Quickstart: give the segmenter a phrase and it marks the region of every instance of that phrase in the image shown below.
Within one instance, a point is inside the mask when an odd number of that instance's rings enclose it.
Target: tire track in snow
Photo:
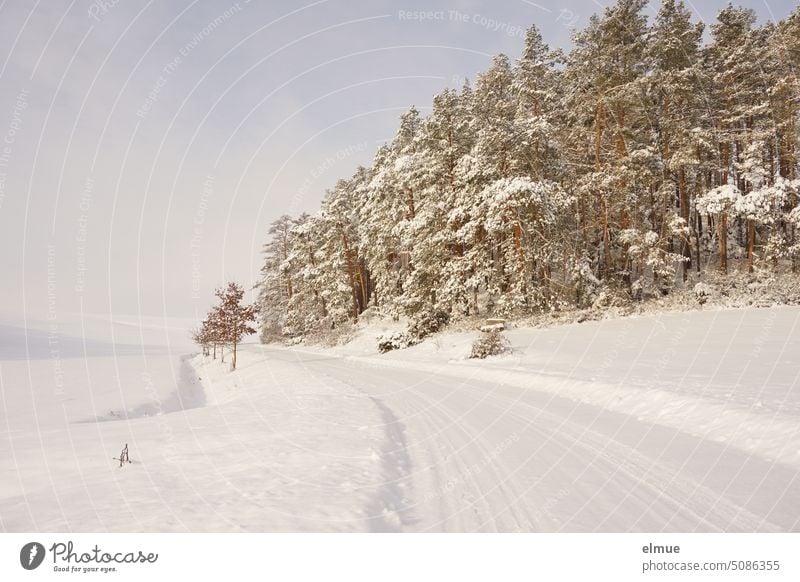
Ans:
[[[446,507],[442,507],[446,513],[434,526],[445,526],[449,520],[456,519],[456,531],[469,531],[475,529],[475,523],[486,523],[492,514],[491,508],[485,500],[483,489],[466,464],[456,453],[467,445],[459,447],[447,432],[451,426],[458,428],[458,423],[453,422],[443,427],[440,414],[431,412],[437,407],[418,395],[416,399],[406,399],[401,402],[403,407],[411,410],[412,414],[404,416],[425,424],[423,441],[415,443],[415,449],[430,440],[430,445],[425,446],[425,456],[430,458],[431,464],[424,469],[416,468],[417,472],[432,470],[437,475],[434,498],[438,497],[440,501],[447,502],[451,483],[463,490],[462,499],[464,503],[455,508],[445,503]],[[353,373],[353,366],[336,357],[325,361],[326,371],[319,370],[318,365],[314,366],[316,373],[328,377],[337,382],[342,382],[370,397],[388,418],[387,427],[402,425],[395,414],[383,401],[384,395],[379,399],[363,388],[364,384],[377,388],[394,385],[404,392],[409,390],[408,382],[391,377],[359,374],[357,380]],[[398,478],[390,472],[384,486],[377,494],[376,502],[370,505],[370,527],[383,531],[398,531],[403,526],[417,524],[416,520],[407,519],[407,523],[387,523],[383,517],[382,497]],[[447,475],[447,464],[454,466],[458,478],[441,482],[440,477],[442,467]],[[419,507],[420,502],[409,505],[409,510]],[[410,471],[405,477],[410,481],[414,474]],[[471,519],[464,513],[470,509],[473,515]],[[384,458],[393,451],[384,449]],[[388,469],[396,465],[390,459]],[[338,372],[337,376],[330,375],[332,370]],[[442,452],[441,443],[446,447],[446,452]],[[390,444],[393,439],[389,437],[385,442]],[[390,491],[390,497],[395,493]],[[405,454],[409,455],[406,447]]]
[[[479,395],[481,401],[497,406],[507,414],[525,422],[550,442],[561,441],[560,446],[568,451],[580,450],[585,452],[580,456],[591,460],[577,478],[578,482],[591,469],[602,473],[609,484],[618,475],[636,487],[629,489],[623,498],[637,503],[642,509],[641,518],[648,514],[658,517],[657,521],[667,524],[680,515],[682,520],[694,523],[696,528],[720,531],[728,531],[732,525],[744,531],[776,531],[780,528],[693,479],[682,475],[666,464],[643,454],[634,448],[596,430],[518,399],[472,386],[461,379],[459,390]],[[531,424],[531,419],[508,407],[498,405],[499,400],[533,411],[539,419],[543,416],[559,430],[550,432]],[[515,474],[525,467],[539,451],[535,450],[505,478],[504,482],[513,483]],[[514,507],[527,507],[526,500],[534,486],[530,486],[514,497]],[[479,446],[478,439],[462,428],[469,441],[454,450],[460,451],[472,445]],[[430,402],[425,394],[411,390],[417,397]],[[580,509],[585,509],[593,500],[594,496],[587,496],[587,500]],[[445,413],[451,423],[455,425],[452,415]],[[473,486],[480,488],[480,483],[474,481]],[[621,502],[616,505],[617,509],[623,508]],[[489,492],[484,492],[480,497],[486,497]],[[541,478],[547,477],[547,471]]]
[[[417,522],[410,509],[411,483],[410,477],[412,468],[412,463],[407,447],[406,428],[389,407],[380,400],[371,395],[367,395],[380,412],[384,425],[385,435],[381,453],[382,483],[381,487],[367,506],[369,530],[373,532],[399,532],[406,526],[412,525]]]
[[[446,494],[457,488],[463,490],[460,497],[464,504],[459,507],[449,507],[447,515],[439,522],[432,525],[445,525],[448,519],[457,518],[457,531],[485,531],[488,524],[492,524],[495,531],[537,531],[541,526],[528,510],[528,504],[513,503],[522,497],[513,479],[508,477],[514,472],[500,459],[504,450],[492,449],[484,444],[485,436],[503,417],[499,416],[479,430],[465,418],[467,413],[477,408],[491,393],[487,392],[463,415],[446,402],[447,396],[462,394],[461,386],[452,389],[443,378],[426,378],[427,382],[448,390],[444,397],[439,398],[415,388],[419,383],[373,375],[372,367],[361,365],[361,369],[370,371],[358,375],[358,382],[385,386],[389,383],[395,385],[404,393],[409,393],[416,398],[401,402],[406,407],[414,401],[423,402],[423,406],[413,405],[413,416],[426,423],[425,440],[436,438],[444,444],[448,452],[442,453],[442,449],[434,442],[424,450],[433,457],[431,467],[445,467],[449,464],[455,466],[455,476],[435,484],[433,496],[445,500],[449,498]],[[354,383],[351,366],[332,359],[330,366],[348,375],[348,383]],[[515,526],[509,527],[500,520],[502,514],[508,514]],[[457,430],[465,439],[454,440],[451,430]],[[473,518],[468,520],[465,509],[472,509]],[[503,502],[498,504],[492,496],[499,496]]]
[[[322,371],[315,365],[312,373],[318,377],[324,377],[337,384],[343,384],[367,397],[379,411],[383,423],[384,437],[380,452],[381,474],[381,484],[366,507],[368,531],[378,533],[400,532],[406,527],[417,523],[409,498],[413,496],[411,475],[412,471],[412,461],[408,451],[405,426],[384,402],[360,388],[356,382],[336,378],[328,372]],[[324,363],[338,369],[343,369],[336,365],[337,358],[324,359]],[[310,371],[311,366],[306,362],[301,363]]]
[[[505,513],[509,513],[519,531],[525,531],[538,528],[536,523],[527,509],[527,504],[512,503],[521,497],[513,481],[508,475],[513,474],[500,459],[501,453],[496,453],[497,448],[492,450],[484,444],[482,438],[485,432],[494,426],[503,416],[498,416],[495,420],[482,429],[478,429],[466,419],[466,413],[461,415],[453,408],[445,403],[445,399],[438,401],[430,398],[419,390],[411,389],[411,393],[422,399],[432,403],[451,422],[451,426],[457,427],[468,439],[452,453],[456,455],[472,447],[480,451],[477,476],[487,467],[493,478],[494,485],[487,489],[475,476],[474,483],[480,489],[479,499],[487,500],[492,493],[496,491],[500,494],[505,502],[503,510],[497,512],[497,506],[486,505],[490,508],[489,517],[479,524],[479,529],[491,521],[497,531],[506,531],[503,526],[498,527],[498,518]],[[499,469],[503,469],[505,474],[501,474]],[[474,410],[478,403],[469,410]]]
[[[333,357],[317,364],[330,374],[366,394],[376,393],[395,419],[400,415],[408,432],[404,450],[417,465],[409,477],[434,479],[434,488],[426,487],[422,491],[435,494],[422,500],[416,499],[410,509],[425,508],[424,521],[415,522],[426,530],[474,531],[490,523],[497,529],[509,531],[508,523],[497,519],[510,507],[516,523],[540,503],[540,495],[563,482],[573,488],[569,503],[580,502],[552,514],[548,505],[544,510],[562,530],[590,531],[597,528],[618,529],[610,520],[622,518],[626,530],[674,527],[685,531],[782,530],[763,515],[753,512],[689,474],[679,462],[673,466],[657,449],[649,452],[620,438],[618,421],[602,430],[592,426],[605,414],[628,416],[564,399],[565,410],[551,411],[547,405],[555,396],[529,387],[503,386],[502,375],[493,383],[481,378],[466,379],[445,374],[431,376],[430,371],[407,366],[404,374],[387,374],[385,366],[360,359]],[[471,470],[469,463],[490,451],[490,440],[501,440],[502,432],[489,430],[504,419],[517,423],[526,434],[522,445],[514,446],[516,469],[491,463],[478,472]],[[453,474],[447,467],[455,469],[457,486],[467,493],[460,497],[442,479]],[[477,428],[465,417],[477,414],[488,419]],[[432,382],[445,391],[443,398],[426,388]],[[548,397],[544,404],[528,401],[527,394]],[[441,519],[431,519],[432,501],[438,504]],[[586,419],[572,419],[573,414],[589,413]],[[554,525],[536,524],[535,529],[546,530]],[[498,430],[510,430],[505,423]]]
[[[709,488],[690,478],[681,476],[664,463],[660,463],[629,446],[588,427],[525,402],[498,394],[493,394],[495,398],[502,399],[544,415],[562,428],[569,427],[569,431],[561,431],[551,437],[567,442],[569,451],[578,447],[590,454],[583,457],[601,461],[609,482],[616,475],[622,475],[639,486],[649,489],[655,496],[656,500],[662,499],[674,507],[675,511],[670,517],[670,521],[679,513],[694,515],[698,523],[719,531],[728,531],[724,526],[729,526],[735,518],[737,528],[746,531],[781,531],[778,527],[744,508],[717,494]],[[516,411],[508,413],[522,420],[527,419]],[[549,434],[538,427],[533,428],[544,435]],[[593,498],[588,498],[582,509],[589,505]],[[632,498],[630,490],[623,500]],[[646,509],[650,510],[655,501],[651,501]],[[464,388],[473,392],[479,392],[474,388]],[[702,507],[711,508],[703,514]],[[651,478],[643,480],[643,475]],[[646,499],[638,499],[642,504]]]

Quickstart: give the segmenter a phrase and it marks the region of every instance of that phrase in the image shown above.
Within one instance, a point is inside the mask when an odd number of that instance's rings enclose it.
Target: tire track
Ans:
[[[640,524],[654,523],[705,531],[782,531],[778,527],[660,458],[648,455],[606,431],[599,431],[591,425],[607,410],[598,407],[598,413],[586,423],[569,418],[583,404],[576,404],[563,415],[525,400],[525,389],[502,385],[502,373],[497,383],[439,375],[410,367],[401,374],[387,374],[385,367],[358,359],[328,358],[307,363],[324,375],[364,392],[387,408],[397,422],[402,419],[410,441],[403,445],[410,459],[405,477],[415,482],[417,496],[410,508],[430,513],[429,502],[436,501],[439,518],[404,522],[403,529],[413,528],[473,531],[547,530],[553,526],[541,522],[531,509],[543,508],[550,515],[547,505],[561,499],[542,491],[543,484],[568,480],[576,490],[569,498],[583,501],[558,529],[569,531],[572,520],[588,517],[595,530],[602,529],[610,517],[628,515],[628,530],[636,531]],[[487,443],[500,432],[502,421],[519,422],[518,431],[532,446],[517,450],[516,467],[511,467],[506,453]],[[476,414],[487,418],[486,425],[476,426],[472,419]],[[531,468],[546,467],[531,480]]]

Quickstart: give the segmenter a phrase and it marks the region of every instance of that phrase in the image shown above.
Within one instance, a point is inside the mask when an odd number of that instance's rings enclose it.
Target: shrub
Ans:
[[[420,312],[414,316],[409,326],[408,332],[411,337],[420,340],[442,329],[449,321],[449,313],[440,309],[427,309]]]
[[[484,359],[489,356],[499,355],[511,351],[510,341],[498,330],[493,330],[488,332],[482,332],[481,336],[473,342],[470,357],[472,359]]]
[[[704,283],[700,282],[695,285],[694,290],[695,297],[700,305],[704,305],[712,294],[714,290],[710,286]]]
[[[378,349],[380,353],[384,353],[395,350],[404,349],[413,345],[419,342],[407,332],[392,332],[394,333],[384,334],[378,338]]]

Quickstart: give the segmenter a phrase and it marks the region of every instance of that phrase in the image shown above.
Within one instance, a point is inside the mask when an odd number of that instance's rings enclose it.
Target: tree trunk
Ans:
[[[793,140],[789,147],[789,156],[790,160],[788,177],[793,180],[796,179],[796,173],[797,164],[796,157],[794,153],[794,145]],[[793,245],[797,243],[797,225],[793,224],[792,223],[789,242]],[[792,273],[798,273],[798,258],[796,253],[792,255],[791,266]],[[790,199],[790,204],[794,207],[796,207],[798,203],[798,197],[796,193],[792,193]],[[790,125],[791,135],[794,136],[794,117],[792,117],[792,121]]]
[[[681,216],[684,220],[687,228],[690,228],[690,218],[689,197],[686,185],[685,170],[681,166],[679,173],[678,185],[680,205]],[[688,273],[692,266],[692,260],[688,234],[682,237],[681,242],[681,253],[685,260],[683,266],[683,280],[685,283],[688,279]]]
[[[522,229],[518,220],[514,224],[513,233],[513,237],[514,245],[518,259],[518,272],[523,274],[524,268],[524,253],[522,245]]]
[[[601,220],[601,234],[603,242],[603,261],[600,266],[600,269],[602,278],[607,278],[611,271],[610,256],[610,245],[608,229],[608,215],[607,202],[603,193],[599,191],[597,194],[600,208]],[[604,127],[603,122],[605,111],[603,102],[602,101],[597,104],[595,112],[595,131],[594,150],[595,172],[600,172],[602,167],[601,156],[601,150]]]
[[[702,219],[698,212],[696,215],[695,221],[696,243],[695,256],[696,268],[696,272],[699,273],[701,272],[701,263],[700,256],[701,258],[700,242],[702,234]]]
[[[351,290],[352,304],[353,311],[352,316],[355,324],[358,320],[358,302],[356,289],[354,268],[348,240],[346,233],[342,232],[342,239],[345,257],[345,262]]]
[[[718,227],[719,241],[720,263],[720,271],[724,274],[728,274],[727,247],[728,217],[726,212],[721,212],[719,219]]]
[[[367,290],[366,279],[364,275],[364,271],[361,260],[356,261],[356,271],[358,283],[360,289],[359,300],[360,305],[359,306],[360,312],[367,308],[368,301],[368,297]]]
[[[284,224],[283,235],[283,259],[285,262],[288,258],[289,250],[288,238],[288,234],[286,226]],[[292,300],[293,292],[291,277],[290,275],[287,275],[287,288],[288,300]]]
[[[313,292],[316,299],[320,302],[322,309],[322,316],[327,318],[327,308],[325,300],[320,294],[315,284],[313,286]],[[316,262],[314,257],[314,253],[309,246],[309,260],[312,267],[316,268]],[[308,237],[306,235],[305,240],[308,241]]]
[[[604,278],[607,280],[611,273],[610,239],[609,235],[608,218],[608,211],[607,202],[602,193],[600,197],[601,209],[602,232],[603,242],[603,256],[604,254],[603,266]]]

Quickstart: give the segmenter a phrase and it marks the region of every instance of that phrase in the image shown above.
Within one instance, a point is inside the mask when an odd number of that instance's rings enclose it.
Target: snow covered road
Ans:
[[[411,364],[403,371],[368,362],[292,351],[262,348],[266,359],[292,361],[317,377],[322,384],[332,379],[363,390],[385,410],[384,474],[382,515],[371,518],[389,531],[793,531],[800,527],[800,473],[797,468],[772,462],[717,442],[700,439],[674,429],[552,395],[529,388],[414,369]]]

